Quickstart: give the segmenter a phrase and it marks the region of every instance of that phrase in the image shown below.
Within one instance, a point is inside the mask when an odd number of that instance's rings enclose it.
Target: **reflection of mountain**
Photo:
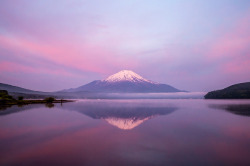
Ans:
[[[119,128],[119,129],[128,130],[135,128],[135,127],[140,125],[141,124],[145,121],[151,118],[149,116],[148,118],[140,119],[136,119],[130,118],[132,119],[116,118],[106,118],[105,120],[110,124]]]
[[[176,107],[162,106],[153,105],[145,103],[111,103],[99,102],[101,103],[95,102],[97,103],[85,103],[79,102],[77,107],[77,103],[74,104],[74,106],[68,106],[72,104],[66,104],[63,108],[68,107],[68,109],[73,109],[94,119],[102,119],[108,122],[108,123],[121,129],[127,130],[131,129],[156,116],[163,115],[167,115],[178,109]]]
[[[177,109],[175,108],[155,107],[153,108],[143,107],[139,107],[135,108],[133,107],[126,108],[122,107],[114,108],[113,107],[106,109],[108,108],[101,108],[99,107],[98,109],[94,109],[83,111],[82,113],[91,117],[95,119],[103,119],[107,121],[110,124],[124,130],[132,129],[147,120],[156,116],[161,115],[165,115],[170,113]]]
[[[244,116],[250,116],[250,104],[238,104],[222,105],[217,105],[213,104],[215,105],[211,105],[208,107],[219,109],[225,110],[231,113]]]

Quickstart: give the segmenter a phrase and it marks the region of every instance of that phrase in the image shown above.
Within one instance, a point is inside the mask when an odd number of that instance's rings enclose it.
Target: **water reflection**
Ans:
[[[11,107],[11,105],[0,105],[0,111],[2,111],[6,110],[6,109]]]
[[[112,103],[112,105],[109,104],[105,102],[100,103],[93,103],[89,102],[91,103],[80,103],[74,104],[74,108],[73,110],[88,116],[94,119],[102,119],[109,123],[110,124],[120,129],[127,130],[133,129],[134,128],[138,126],[147,120],[148,120],[157,116],[170,114],[176,110],[177,110],[177,107],[172,106],[168,106],[152,105],[152,103],[128,103],[120,102]],[[72,106],[69,105],[65,107],[71,110]]]
[[[11,114],[20,112],[30,110],[36,108],[40,108],[46,106],[44,107],[50,108],[54,107],[54,104],[50,105],[44,104],[30,104],[26,105],[17,105],[1,106],[0,109],[0,116],[2,116]]]
[[[47,103],[44,105],[48,108],[53,108],[55,105],[52,103]]]
[[[85,110],[80,112],[86,115],[95,119],[103,119],[109,123],[110,124],[124,130],[133,129],[133,128],[154,117],[161,115],[166,115],[171,113],[177,109],[178,108],[171,107],[173,108],[153,108],[141,107],[130,109],[122,107],[118,108],[112,108],[114,107],[106,108],[95,107],[97,108],[90,110],[91,109]]]
[[[30,166],[51,166],[57,165],[66,166],[70,165],[79,166],[85,165],[92,166],[100,165],[105,166],[135,166],[139,165],[148,166],[160,166],[173,165],[177,166],[188,165],[201,165],[205,166],[216,165],[250,165],[249,155],[250,122],[248,118],[236,115],[209,107],[209,104],[221,107],[224,106],[223,110],[233,105],[238,109],[247,110],[250,103],[250,101],[212,100],[128,100],[124,101],[110,100],[104,101],[90,100],[76,102],[63,104],[61,107],[59,103],[52,108],[47,108],[44,104],[30,105],[26,105],[22,107],[14,106],[3,111],[6,116],[0,116],[0,165],[17,166],[21,165]],[[125,130],[121,130],[109,124],[115,125]]]
[[[211,108],[224,110],[237,115],[248,116],[250,116],[250,104],[229,104],[225,105],[217,104],[213,104],[208,106]]]

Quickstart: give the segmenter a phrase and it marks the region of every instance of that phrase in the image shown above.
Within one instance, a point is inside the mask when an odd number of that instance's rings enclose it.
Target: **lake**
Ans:
[[[43,105],[29,105],[20,107],[14,106],[0,110],[0,166],[27,166],[31,165],[38,166],[58,165],[63,166],[69,165],[76,166],[126,166],[143,165],[141,166],[192,165],[200,165],[204,166],[219,165],[250,165],[250,100],[214,100],[192,99],[136,99],[132,100],[81,100],[71,103]]]

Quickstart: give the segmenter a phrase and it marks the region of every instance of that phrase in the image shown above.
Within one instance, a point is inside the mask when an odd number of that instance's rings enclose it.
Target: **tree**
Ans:
[[[22,96],[18,96],[18,100],[23,100],[25,98]]]
[[[55,99],[56,98],[50,97],[43,99],[48,103],[52,103]]]

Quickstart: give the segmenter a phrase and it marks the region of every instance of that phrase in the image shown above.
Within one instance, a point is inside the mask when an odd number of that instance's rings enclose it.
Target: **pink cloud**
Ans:
[[[227,63],[226,63],[221,67],[223,72],[226,73],[231,74],[235,74],[249,72],[250,70],[250,60],[236,60],[238,61],[233,62],[235,61],[231,61]]]
[[[36,57],[41,57],[54,62],[60,64],[78,69],[84,71],[88,71],[100,73],[105,73],[109,72],[114,68],[119,68],[122,66],[131,66],[131,67],[136,65],[136,61],[126,61],[129,60],[123,57],[119,57],[119,53],[116,52],[110,49],[108,49],[99,45],[95,45],[90,43],[83,43],[79,44],[78,42],[70,44],[66,42],[58,42],[52,41],[48,44],[35,42],[22,38],[12,37],[0,35],[0,41],[1,45],[10,50],[15,52],[17,55],[22,57],[27,58],[27,54],[18,54],[20,51],[29,53],[33,54],[29,56],[29,58]]]
[[[69,72],[59,69],[54,70],[54,69],[52,70],[44,68],[37,66],[39,67],[34,67],[23,65],[18,63],[5,61],[1,61],[0,64],[0,73],[8,72],[25,73],[32,73],[39,74],[44,73],[44,74],[48,73],[53,74],[59,74],[65,76],[72,76],[73,74]]]
[[[3,61],[1,62],[0,63],[0,73],[5,72],[21,72],[19,71],[26,72],[32,72],[34,71],[33,68],[29,67],[19,64],[11,62]]]
[[[209,52],[207,54],[207,58],[211,60],[217,60],[221,58],[229,58],[241,56],[247,56],[249,59],[250,55],[249,45],[250,43],[250,33],[249,29],[250,25],[250,13],[246,13],[248,14],[243,18],[234,23],[234,24],[233,28],[227,29],[223,29],[220,33],[221,35],[213,42],[215,43],[211,43]],[[246,55],[241,55],[244,54]]]

